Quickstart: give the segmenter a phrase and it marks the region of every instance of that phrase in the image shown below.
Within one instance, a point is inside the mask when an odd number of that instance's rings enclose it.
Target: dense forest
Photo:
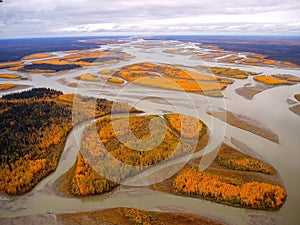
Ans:
[[[22,72],[28,72],[36,70],[41,71],[46,71],[57,72],[65,70],[69,70],[81,67],[78,65],[73,64],[65,65],[60,65],[48,64],[44,63],[42,64],[32,64],[26,65],[22,68],[19,70]]]
[[[72,117],[71,108],[65,104],[60,104],[55,101],[55,97],[62,93],[49,89],[34,89],[21,93],[13,94],[3,97],[0,101],[0,147],[1,151],[0,160],[1,165],[0,184],[0,190],[10,194],[19,194],[30,190],[44,177],[56,168],[57,164],[65,142],[67,134],[72,127]]]
[[[17,99],[23,99],[34,98],[38,98],[51,97],[60,95],[64,94],[60,91],[55,90],[48,88],[35,88],[30,90],[21,92],[22,93],[15,93],[9,94],[2,96],[2,99],[8,100]]]
[[[71,94],[65,95],[61,92],[45,88],[37,88],[31,90],[19,93],[7,95],[0,99],[0,180],[0,192],[4,192],[8,194],[20,194],[30,190],[43,178],[56,168],[67,137],[68,132],[72,129],[73,125],[95,117],[105,115],[111,112],[113,106],[113,102],[103,99],[96,99],[88,97],[78,96]],[[115,103],[114,109],[118,112],[131,110],[135,112],[141,112],[124,103]],[[74,102],[76,102],[76,106],[72,107]],[[77,118],[72,121],[73,116]]]

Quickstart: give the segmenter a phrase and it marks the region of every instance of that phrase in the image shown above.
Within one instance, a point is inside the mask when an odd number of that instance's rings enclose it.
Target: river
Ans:
[[[170,194],[153,191],[143,187],[119,188],[111,193],[100,196],[81,198],[64,198],[47,188],[74,164],[78,153],[82,131],[87,122],[75,127],[69,135],[61,158],[56,171],[43,180],[29,193],[16,197],[0,196],[0,217],[14,217],[26,215],[42,214],[48,212],[57,213],[74,212],[116,207],[133,207],[141,209],[161,209],[162,207],[179,208],[183,211],[189,211],[198,213],[202,215],[213,215],[231,223],[241,225],[246,224],[246,216],[251,215],[263,215],[275,219],[278,224],[292,225],[299,224],[300,218],[298,203],[300,199],[300,193],[297,189],[300,185],[300,148],[300,137],[299,133],[300,123],[300,118],[289,110],[287,99],[292,97],[295,93],[300,93],[300,84],[289,86],[282,86],[269,89],[258,94],[251,100],[247,100],[235,93],[235,89],[253,81],[249,78],[245,80],[237,80],[233,85],[229,85],[223,92],[225,98],[216,98],[193,94],[145,87],[128,84],[123,85],[111,84],[100,82],[96,83],[81,81],[78,88],[71,88],[59,81],[63,78],[68,82],[75,82],[74,77],[84,73],[94,73],[104,69],[115,69],[132,63],[145,61],[175,64],[182,64],[186,66],[206,65],[211,66],[233,66],[233,65],[202,61],[191,57],[191,55],[173,55],[169,53],[163,53],[163,50],[175,45],[179,47],[197,47],[192,43],[166,42],[165,46],[149,49],[141,49],[128,44],[109,45],[105,48],[122,48],[126,52],[136,57],[128,61],[110,65],[94,66],[78,70],[57,73],[55,76],[47,77],[40,74],[19,74],[26,76],[29,80],[16,80],[12,83],[23,84],[38,87],[48,87],[61,90],[65,93],[76,93],[96,97],[127,102],[144,111],[148,114],[162,114],[166,112],[178,112],[194,116],[202,120],[207,124],[210,131],[211,139],[205,151],[211,151],[223,141],[230,144],[231,138],[237,139],[256,151],[278,170],[280,174],[288,194],[287,200],[281,209],[277,211],[265,211],[235,208],[199,199],[176,196]],[[218,108],[222,108],[232,112],[245,115],[259,122],[279,135],[279,145],[251,133],[228,125],[221,121],[208,116],[205,111]],[[287,69],[272,67],[265,67],[234,65],[234,67],[267,74],[285,73],[300,77],[300,71],[296,69]],[[0,93],[3,94],[11,92],[9,91]],[[0,83],[6,83],[4,79]]]

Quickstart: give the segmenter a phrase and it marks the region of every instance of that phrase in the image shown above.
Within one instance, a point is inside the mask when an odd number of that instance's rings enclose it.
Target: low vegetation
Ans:
[[[253,79],[256,81],[261,82],[265,84],[272,85],[289,85],[293,84],[292,82],[285,80],[279,79],[275,77],[265,75],[261,75],[259,76],[255,76]]]
[[[33,64],[43,64],[58,65],[69,65],[70,63],[70,62],[62,60],[63,59],[57,58],[50,58],[52,59],[48,59],[38,60],[34,61]]]
[[[256,85],[254,86],[245,86],[237,88],[235,91],[237,94],[245,98],[245,99],[249,99],[250,100],[256,95],[260,93],[265,90],[269,89],[269,87],[267,87],[264,85],[262,86]]]
[[[292,82],[300,82],[300,78],[298,78],[298,77],[286,74],[274,74],[273,77],[284,80]]]
[[[9,79],[17,79],[21,78],[21,76],[13,74],[0,74],[0,78]]]
[[[119,78],[114,77],[110,77],[107,81],[111,83],[120,83],[118,84],[124,83],[124,80]]]
[[[214,74],[218,76],[233,78],[238,79],[244,79],[248,78],[249,75],[253,75],[254,73],[248,71],[237,69],[222,67],[208,67],[209,70]]]
[[[192,161],[187,165],[176,175],[167,180],[152,186],[152,189],[169,192],[175,194],[198,198],[202,198],[216,202],[239,207],[243,207],[255,209],[274,210],[279,209],[283,204],[286,198],[287,194],[281,184],[276,170],[268,164],[260,160],[239,151],[223,143],[213,163],[205,171],[199,171],[198,165],[201,158]]]
[[[221,225],[224,224],[213,219],[186,213],[170,212],[156,212],[140,210],[132,208],[113,208],[111,209],[106,209],[98,211],[84,212],[72,213],[60,214],[56,215],[59,222],[63,222],[63,224],[70,225],[76,224],[83,225],[89,223],[102,225],[103,224],[111,224],[134,225],[183,225],[187,224],[200,225]]]
[[[222,62],[235,63],[240,62],[238,61],[244,58],[237,56],[229,56],[231,57],[222,58],[221,61]]]
[[[75,52],[75,53],[64,56],[63,59],[65,61],[71,62],[78,65],[87,66],[106,63],[114,63],[118,62],[122,60],[126,60],[130,58],[132,58],[132,56],[126,53],[119,51],[106,51],[98,50],[96,51],[85,51]]]
[[[294,97],[296,100],[300,102],[300,94],[295,94]]]
[[[219,165],[226,167],[229,169],[237,170],[242,171],[247,171],[258,172],[271,175],[276,174],[276,170],[271,166],[264,162],[249,155],[243,153],[239,151],[235,150],[229,146],[225,144],[223,144],[217,155],[216,160]]]
[[[89,73],[85,74],[84,74],[77,77],[75,79],[86,81],[98,81],[99,79],[97,76]]]
[[[15,84],[6,83],[4,84],[0,84],[0,91],[7,90],[18,86]]]
[[[67,84],[68,87],[77,88],[78,87],[78,83],[74,82],[71,82]]]
[[[292,112],[299,116],[300,116],[300,104],[296,104],[298,105],[295,105],[289,108]]]
[[[202,59],[215,59],[219,57],[222,57],[228,54],[224,53],[220,52],[222,53],[218,53],[210,54],[212,53],[208,54],[199,54],[198,56]]]
[[[0,63],[0,69],[7,69],[12,71],[16,71],[36,73],[52,73],[66,70],[70,70],[82,67],[94,65],[99,64],[110,63],[114,63],[118,62],[122,60],[125,61],[133,57],[133,56],[123,52],[119,51],[104,51],[100,50],[94,51],[82,50],[84,51],[67,52],[70,53],[63,57],[47,58],[53,56],[52,54],[44,53],[38,53],[30,55],[23,57],[23,60],[34,60],[28,64],[24,65],[24,63],[20,61],[16,62],[12,62]]]
[[[112,77],[108,75],[102,75],[101,77],[102,79],[106,79],[108,83],[109,82],[112,83],[116,83],[120,84],[126,82],[122,79],[117,77]]]
[[[213,76],[205,74],[201,74],[197,72],[189,70],[185,70],[175,66],[160,64],[156,64],[144,62],[126,66],[122,68],[113,74],[113,76],[122,78],[130,82],[133,82],[140,85],[168,89],[172,90],[193,92],[208,95],[221,92],[221,90],[225,89],[228,84],[233,82]]]
[[[237,127],[255,134],[265,138],[276,143],[279,143],[279,137],[275,133],[268,129],[258,122],[251,119],[245,116],[239,114],[235,114],[227,111],[210,111],[206,113],[208,114],[222,120],[223,121],[233,126]]]
[[[24,60],[31,60],[36,59],[47,58],[53,56],[52,54],[48,53],[36,53],[34,54],[33,54],[26,56],[23,57]]]
[[[5,63],[0,63],[0,69],[4,69],[15,68],[20,68],[24,66],[25,65],[21,62],[3,62]]]
[[[215,49],[217,50],[214,54],[210,53],[199,55],[203,59],[213,59],[217,60],[221,62],[239,64],[255,66],[268,66],[272,67],[276,66],[285,67],[300,67],[296,64],[291,62],[285,61],[280,61],[272,59],[268,59],[266,55],[254,53],[244,53],[247,55],[241,55],[236,52],[232,51],[225,51],[221,49]],[[219,59],[218,58],[218,57],[223,57]]]
[[[113,73],[113,71],[109,69],[105,69],[100,71],[97,73],[104,75],[108,75]]]

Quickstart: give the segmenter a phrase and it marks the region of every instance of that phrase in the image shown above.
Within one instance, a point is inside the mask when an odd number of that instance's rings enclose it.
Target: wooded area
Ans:
[[[71,183],[71,188],[70,193],[77,196],[81,196],[104,193],[113,189],[121,182],[125,179],[132,176],[153,165],[169,159],[173,159],[188,153],[201,150],[206,145],[208,141],[205,135],[207,133],[206,124],[193,117],[176,114],[167,114],[168,119],[172,121],[172,126],[165,119],[155,115],[141,116],[131,115],[129,118],[121,116],[106,116],[99,119],[94,123],[86,127],[83,133],[81,152],[77,160],[75,171]],[[185,125],[190,125],[197,129],[192,131],[192,136],[187,135],[186,130],[182,129],[181,122]],[[131,132],[137,140],[133,140],[130,136]],[[127,126],[127,118],[129,121],[129,126]],[[152,129],[149,128],[152,121]],[[181,141],[179,136],[183,136]]]
[[[67,135],[74,125],[90,119],[108,114],[113,110],[117,113],[130,111],[137,112],[141,112],[125,103],[117,103],[103,99],[98,99],[70,94],[66,95],[59,91],[45,88],[36,88],[31,90],[4,96],[0,99],[0,184],[0,192],[4,192],[8,194],[21,194],[30,190],[41,180],[51,172],[55,170],[66,141]],[[72,122],[72,116],[76,118]]]

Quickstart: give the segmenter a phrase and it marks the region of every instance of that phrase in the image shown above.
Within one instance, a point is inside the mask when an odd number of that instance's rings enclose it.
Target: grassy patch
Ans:
[[[21,78],[21,76],[12,74],[0,74],[0,78],[11,79],[17,79]]]
[[[105,69],[100,71],[99,70],[99,74],[106,75],[111,74],[113,71],[109,69]]]
[[[228,84],[232,83],[231,81],[215,77],[210,75],[204,74],[199,73],[191,70],[185,70],[175,66],[159,64],[156,64],[144,62],[126,66],[122,68],[118,71],[113,74],[113,76],[120,77],[130,82],[134,82],[136,84],[145,86],[154,87],[172,90],[193,92],[203,94],[215,92],[219,92],[224,89],[225,89]]]
[[[286,80],[279,79],[275,77],[264,75],[259,75],[261,76],[256,76],[253,78],[254,80],[265,84],[272,85],[288,85],[295,84],[291,82]]]
[[[39,60],[33,62],[33,64],[44,64],[59,65],[69,65],[70,63],[70,62],[62,60],[63,59],[57,58],[53,58],[49,59]]]
[[[4,63],[0,63],[0,69],[12,68],[19,67],[17,68],[21,68],[25,65],[21,62],[6,62]]]
[[[132,56],[126,53],[122,52],[107,51],[103,51],[99,50],[101,51],[83,51],[75,52],[75,53],[64,56],[62,60],[69,62],[71,62],[78,65],[85,66],[89,66],[93,64],[101,64],[99,65],[106,63],[115,63],[120,61],[121,60],[127,60],[127,59],[132,57]]]
[[[252,74],[251,72],[243,70],[230,68],[222,67],[208,67],[209,70],[214,74],[218,76],[228,77],[231,78],[240,79],[244,79],[248,78],[248,76]]]
[[[273,77],[284,80],[292,82],[300,82],[300,78],[299,78],[295,76],[284,74],[276,74],[272,75]]]
[[[85,74],[84,74],[77,77],[75,79],[86,81],[98,81],[99,79],[97,76],[89,73]]]
[[[275,134],[275,133],[268,129],[258,122],[251,119],[245,116],[239,114],[235,114],[227,111],[212,111],[206,113],[210,115],[220,119],[225,122],[233,126],[237,127],[255,134],[279,144],[279,140],[278,135]]]
[[[267,174],[275,174],[276,172],[274,168],[264,162],[253,157],[238,151],[234,151],[231,147],[225,144],[223,144],[220,150],[216,159],[218,163],[219,164],[226,167],[230,169],[236,170],[245,171],[259,172]]]
[[[74,82],[70,82],[72,83],[68,83],[67,86],[70,87],[77,88],[78,87],[78,83]]]
[[[58,221],[68,225],[75,224],[83,225],[88,223],[105,224],[111,224],[134,225],[164,225],[168,224],[177,225],[189,224],[198,225],[220,225],[224,224],[213,219],[186,213],[170,212],[156,212],[140,210],[132,208],[113,208],[111,209],[106,209],[97,211],[73,213],[57,214]]]
[[[124,80],[120,78],[116,77],[112,77],[107,75],[102,75],[101,77],[102,79],[106,79],[108,82],[113,83],[124,83]]]
[[[293,106],[289,108],[292,112],[299,116],[300,116],[300,104]]]
[[[7,90],[13,88],[18,86],[16,84],[12,84],[6,83],[8,84],[0,84],[0,91]]]
[[[24,60],[28,60],[37,59],[45,58],[53,56],[52,54],[46,53],[38,53],[34,54],[23,57]]]
[[[295,94],[294,97],[297,101],[300,101],[300,94]]]

